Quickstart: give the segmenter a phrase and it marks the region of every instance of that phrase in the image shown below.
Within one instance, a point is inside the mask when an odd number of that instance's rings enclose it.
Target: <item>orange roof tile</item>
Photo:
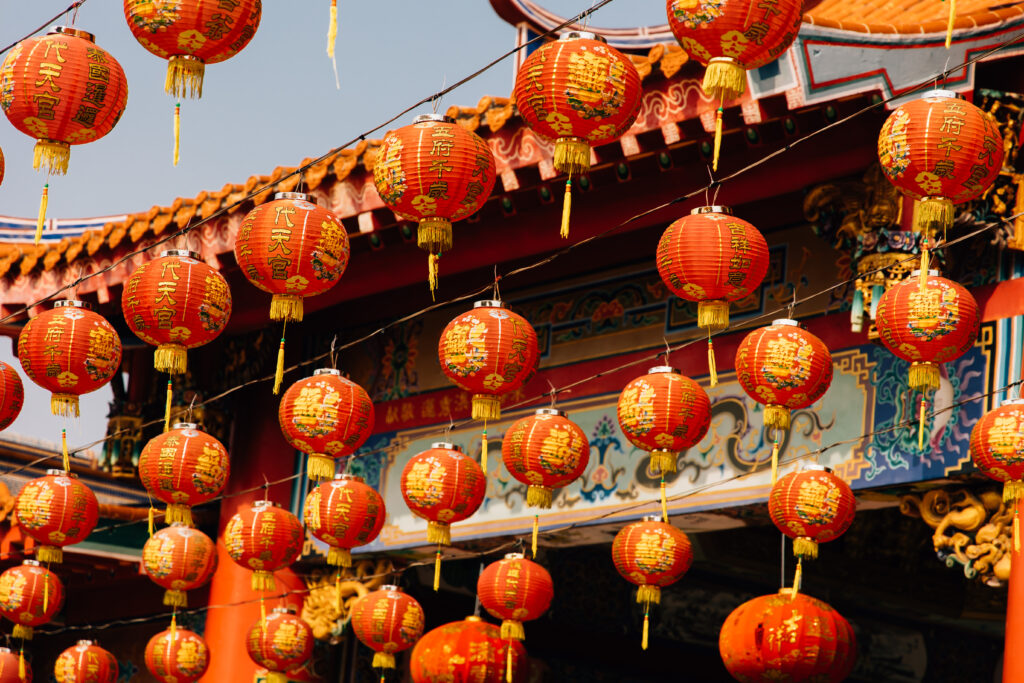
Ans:
[[[824,0],[804,16],[805,23],[830,28],[867,33],[887,33],[912,34],[944,32],[947,27],[950,0]],[[1024,0],[957,0],[955,29],[967,29],[992,24],[1024,15]]]

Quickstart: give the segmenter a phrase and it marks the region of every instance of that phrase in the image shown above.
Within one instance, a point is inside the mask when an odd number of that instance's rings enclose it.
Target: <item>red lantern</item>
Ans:
[[[475,134],[456,124],[453,119],[438,114],[424,114],[416,117],[412,124],[387,133],[374,162],[374,183],[382,201],[400,218],[418,222],[417,242],[419,247],[429,252],[429,278],[431,293],[437,288],[437,257],[453,248],[452,223],[470,216],[484,204],[490,195],[496,180],[496,168],[494,158],[486,142]]]
[[[292,447],[309,455],[307,469],[309,478],[313,480],[332,479],[335,472],[335,460],[353,454],[371,435],[375,422],[373,403],[365,390],[359,385],[344,377],[336,369],[318,369],[312,377],[300,380],[287,389],[279,404],[279,422],[285,438]]]
[[[159,258],[144,264],[133,273],[125,285],[121,303],[124,319],[135,335],[147,343],[156,346],[154,365],[156,370],[173,374],[183,374],[187,368],[187,349],[196,348],[212,341],[223,331],[231,314],[232,302],[227,282],[219,272],[200,260],[196,252],[171,250],[162,252]]]
[[[526,558],[520,553],[512,553],[486,567],[478,578],[477,591],[482,606],[494,617],[503,620],[500,633],[502,640],[524,640],[525,634],[522,622],[537,619],[546,612],[553,598],[553,583],[549,573],[540,565]]]
[[[38,385],[51,392],[51,410],[54,415],[79,417],[79,396],[96,390],[107,384],[119,368],[121,360],[121,343],[114,328],[103,318],[90,310],[89,304],[81,301],[64,300],[55,302],[53,309],[41,313],[25,325],[18,339],[18,357],[27,376]]]
[[[1003,496],[1005,502],[1014,503],[1024,496],[1024,412],[1024,399],[1010,399],[981,417],[972,430],[970,442],[970,452],[974,465],[982,472],[993,479],[1004,483]]]
[[[463,454],[460,448],[451,443],[432,443],[431,448],[412,457],[403,469],[400,486],[405,503],[414,514],[428,521],[427,543],[445,545],[451,544],[451,524],[469,518],[478,510],[484,499],[486,487],[486,478],[482,470],[475,460]]]
[[[223,490],[230,472],[230,461],[228,453],[219,440],[200,430],[195,423],[177,423],[171,430],[161,433],[149,441],[143,449],[139,459],[138,468],[141,481],[149,493],[167,505],[165,521],[169,523],[180,522],[192,527],[191,506],[200,505],[214,498]]]
[[[542,136],[555,140],[553,165],[557,170],[568,174],[561,235],[567,239],[572,176],[589,172],[591,163],[591,147],[615,141],[632,126],[639,112],[642,92],[640,75],[628,57],[606,43],[605,38],[589,32],[570,31],[560,36],[558,40],[543,44],[526,59],[518,72],[514,92],[517,108],[531,129]]]
[[[7,647],[0,647],[0,683],[32,683],[32,669],[25,660],[23,654],[20,656]]]
[[[831,541],[845,533],[854,519],[856,503],[851,487],[828,468],[810,465],[802,471],[790,473],[778,480],[772,488],[769,498],[769,511],[773,522],[782,533],[793,539],[794,554],[799,558],[818,558],[818,543]]]
[[[15,512],[23,531],[40,545],[36,549],[36,559],[46,563],[60,563],[63,559],[62,548],[84,541],[96,526],[98,519],[98,502],[92,490],[78,480],[77,475],[61,470],[49,469],[46,476],[27,482],[15,498]]]
[[[76,645],[65,650],[58,656],[54,669],[57,683],[117,683],[119,675],[119,669],[117,659],[108,651],[100,647],[90,640],[79,640]]]
[[[525,648],[517,641],[501,641],[499,628],[475,616],[469,616],[465,620],[446,624],[427,632],[417,643],[410,658],[410,670],[413,683],[505,683],[509,680],[516,683],[524,679],[528,667]],[[506,662],[511,648],[512,670],[510,680],[506,676]]]
[[[906,195],[919,201],[914,214],[914,228],[918,231],[952,228],[954,217],[954,206],[977,198],[993,184],[1002,167],[1004,152],[1002,136],[993,117],[951,91],[932,90],[898,107],[888,118],[883,126],[878,139],[878,154],[882,169],[891,182]]]
[[[782,589],[779,593],[755,598],[739,606],[727,619],[720,632],[719,648],[725,666],[734,679],[751,683],[770,683],[779,681],[837,683],[844,680],[852,671],[856,658],[856,644],[853,631],[848,622],[827,604],[789,589]]]
[[[895,355],[911,363],[909,382],[911,388],[921,392],[938,389],[940,382],[939,364],[958,358],[969,350],[976,340],[980,325],[980,311],[974,297],[960,284],[942,277],[933,269],[921,287],[918,270],[885,292],[877,306],[876,323],[881,341]]]
[[[303,619],[296,617],[293,608],[274,608],[272,613],[255,623],[247,634],[246,645],[249,656],[257,664],[267,669],[266,683],[287,683],[289,679],[285,672],[291,671],[300,667],[309,659],[312,653],[314,636],[311,629]]]
[[[338,474],[333,481],[321,483],[307,495],[304,508],[304,520],[311,533],[317,538],[330,546],[327,563],[334,566],[350,567],[352,563],[350,552],[352,548],[368,544],[374,541],[380,532],[386,517],[384,501],[376,490],[365,484],[361,477],[348,474]]]
[[[419,603],[396,586],[386,585],[377,590],[369,593],[358,599],[352,608],[351,621],[354,633],[363,644],[375,651],[372,664],[374,668],[395,669],[395,653],[409,649],[419,638],[424,628],[424,613]]]
[[[26,560],[20,565],[12,567],[0,574],[0,614],[14,624],[12,637],[32,640],[34,627],[48,623],[61,609],[64,598],[64,588],[57,576],[34,560]]]
[[[144,654],[147,669],[160,683],[192,683],[202,677],[209,665],[209,649],[203,637],[189,630],[180,628],[172,624],[172,629],[154,635],[148,642]]]
[[[204,532],[184,526],[179,522],[155,532],[145,543],[142,552],[142,567],[151,580],[165,589],[164,605],[179,607],[187,607],[187,591],[200,587],[209,581],[217,566],[217,551],[214,543]]]
[[[269,501],[264,500],[242,505],[225,527],[224,541],[227,552],[236,563],[253,571],[251,585],[252,591],[272,591],[275,586],[273,572],[283,569],[297,560],[301,552],[304,536],[301,522],[292,513]]]
[[[566,413],[555,409],[538,409],[534,415],[525,417],[517,421],[506,431],[502,444],[503,461],[510,474],[519,481],[528,486],[527,503],[530,507],[551,508],[554,490],[569,485],[581,475],[589,463],[589,443],[582,429],[566,417]]]
[[[620,393],[617,409],[618,421],[625,435],[634,446],[650,452],[651,470],[656,473],[675,472],[678,453],[687,450],[701,441],[707,433],[710,422],[710,400],[698,383],[670,367],[660,366],[649,369],[648,374],[633,380]]]
[[[0,361],[0,430],[6,429],[19,417],[24,402],[24,390],[22,380],[13,366]]]

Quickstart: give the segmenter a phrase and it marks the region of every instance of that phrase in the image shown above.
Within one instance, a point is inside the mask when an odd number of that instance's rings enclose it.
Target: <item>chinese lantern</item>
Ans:
[[[779,593],[755,598],[741,605],[732,612],[721,628],[719,642],[720,653],[726,668],[735,679],[751,683],[769,683],[779,681],[837,683],[844,680],[852,671],[856,658],[856,644],[853,630],[847,621],[826,603],[784,587]]]
[[[212,342],[223,330],[231,314],[232,302],[227,282],[219,272],[200,260],[196,252],[169,250],[161,253],[159,258],[145,263],[132,274],[125,285],[121,305],[125,320],[132,332],[146,343],[157,346],[154,362],[155,370],[172,374],[183,374],[187,368],[187,350]]]
[[[55,302],[54,308],[41,313],[25,325],[18,339],[18,357],[27,376],[40,387],[51,392],[51,410],[54,415],[79,417],[79,396],[96,390],[107,384],[119,368],[121,359],[121,343],[114,328],[101,316],[90,310],[89,304],[81,301],[64,300]]]
[[[76,474],[56,469],[49,469],[45,476],[28,482],[16,496],[14,508],[20,525],[24,532],[39,544],[36,550],[36,559],[46,563],[60,563],[63,559],[62,547],[79,543],[86,539],[95,527],[98,520],[98,503],[95,495],[89,487],[79,481]]]
[[[382,669],[395,669],[395,659],[394,654],[412,647],[422,633],[424,625],[424,613],[419,603],[396,586],[386,585],[359,598],[352,607],[351,622],[354,633],[363,644],[375,651],[372,667]]]
[[[854,519],[856,503],[851,487],[828,468],[809,464],[803,471],[789,473],[774,484],[769,496],[769,512],[775,526],[784,534],[793,539],[793,552],[799,559],[818,557],[818,543],[831,541],[845,533]]]
[[[417,241],[419,247],[429,252],[429,282],[432,295],[437,286],[437,261],[441,254],[450,250],[453,244],[452,223],[471,216],[487,201],[496,180],[496,167],[494,158],[486,142],[475,134],[455,123],[453,119],[437,114],[424,114],[416,117],[412,124],[387,133],[377,154],[373,169],[375,186],[382,201],[400,218],[418,222]]]
[[[788,430],[790,426],[790,411],[808,407],[824,395],[830,386],[833,375],[832,359],[829,350],[819,338],[802,328],[795,320],[777,319],[771,325],[754,330],[743,339],[736,352],[735,367],[739,382],[750,397],[764,406],[764,428]],[[776,436],[772,454],[772,482],[777,481],[778,453],[779,442]]]
[[[350,567],[352,563],[350,552],[352,548],[368,544],[374,541],[380,532],[386,517],[386,509],[382,497],[360,477],[348,474],[338,474],[333,481],[323,482],[307,495],[304,507],[304,520],[311,533],[317,538],[330,546],[327,563],[333,566]]]
[[[54,668],[55,676],[57,683],[117,683],[119,675],[119,669],[117,659],[108,651],[98,646],[91,640],[79,640],[76,645],[65,650],[58,656]]]
[[[214,437],[202,431],[193,423],[177,423],[171,430],[161,433],[149,441],[142,450],[138,465],[139,476],[143,485],[152,496],[167,504],[165,519],[167,523],[182,522],[192,527],[191,506],[200,505],[214,498],[223,490],[230,472],[230,459],[225,447]]]
[[[371,435],[375,423],[373,403],[365,390],[359,385],[344,377],[336,369],[317,369],[313,376],[298,381],[286,390],[280,401],[278,415],[282,432],[291,446],[309,455],[308,477],[313,480],[328,480],[334,477],[336,459],[353,454]]]
[[[478,577],[477,592],[481,605],[494,617],[502,620],[500,635],[504,641],[521,641],[526,638],[522,622],[537,619],[545,613],[553,598],[553,582],[548,572],[540,565],[526,559],[521,553],[512,553],[486,567]],[[513,648],[508,648],[506,660],[506,680],[512,682]]]
[[[33,628],[47,623],[60,611],[64,598],[64,589],[62,583],[52,571],[42,567],[38,561],[26,560],[20,565],[12,567],[0,574],[0,614],[14,624],[13,637],[28,640],[33,638]]]
[[[157,584],[165,589],[164,605],[179,607],[187,607],[187,591],[200,587],[210,580],[217,565],[217,554],[214,542],[202,531],[190,528],[179,522],[155,532],[145,543],[142,552],[142,566],[148,577]]]
[[[505,683],[507,651],[512,649],[512,682],[518,682],[523,678],[527,668],[525,647],[518,641],[501,641],[500,629],[476,616],[470,616],[463,620],[446,624],[427,632],[416,644],[410,658],[410,670],[413,683]]]
[[[691,0],[667,0],[666,5],[669,27],[687,54],[706,67],[702,86],[706,95],[720,103],[717,113],[713,168],[716,172],[720,146],[724,102],[739,98],[746,90],[747,71],[759,68],[775,60],[791,46],[799,31],[803,15],[803,0],[774,0],[768,3],[757,0],[730,0],[726,2],[695,2]]]
[[[564,239],[568,236],[572,176],[588,173],[591,163],[591,147],[615,141],[632,126],[639,112],[642,92],[640,75],[628,57],[606,43],[605,38],[589,32],[568,31],[556,41],[543,44],[526,59],[518,72],[514,92],[517,108],[532,131],[555,141],[553,164],[556,170],[567,174],[561,234]]]
[[[150,673],[161,683],[192,683],[202,677],[209,665],[209,649],[203,637],[187,629],[179,628],[172,623],[172,628],[154,635],[148,642],[145,651],[145,664]]]
[[[991,478],[1004,483],[1003,500],[1010,505],[1024,496],[1024,413],[1024,399],[1019,398],[1005,401],[1001,405],[982,416],[972,429],[970,441],[970,454],[974,464],[979,470]]]
[[[672,223],[661,236],[657,251],[657,267],[662,280],[675,295],[685,300],[698,302],[697,325],[708,332],[708,356],[712,387],[717,385],[717,372],[710,333],[728,328],[730,303],[750,296],[762,283],[770,263],[766,240],[754,225],[733,215],[730,208],[722,206],[706,206],[693,209],[690,214]]]
[[[348,236],[340,219],[333,213],[317,205],[307,193],[282,192],[274,195],[274,199],[256,207],[245,217],[239,229],[234,247],[236,261],[248,280],[259,289],[272,294],[270,318],[284,323],[303,320],[303,298],[324,293],[336,284],[347,267],[350,251]],[[284,367],[284,333],[279,348],[274,394],[279,393]]]
[[[288,566],[297,560],[301,552],[304,536],[301,522],[292,513],[269,501],[263,500],[241,506],[225,527],[224,541],[227,552],[237,564],[253,571],[251,585],[252,591],[273,591],[275,584],[273,573]]]
[[[575,481],[583,472],[589,462],[589,443],[582,429],[566,417],[566,413],[556,409],[538,409],[534,415],[525,417],[517,421],[507,430],[502,443],[502,453],[505,466],[513,477],[522,483],[528,485],[527,504],[532,507],[551,508],[554,491]]]
[[[246,648],[251,659],[257,664],[267,669],[266,683],[287,683],[289,679],[285,672],[291,671],[300,667],[309,659],[312,653],[314,636],[311,629],[304,620],[296,616],[293,608],[279,608],[272,609],[272,613],[256,622],[249,630],[246,640]]]
[[[637,602],[644,605],[644,614],[642,648],[647,650],[649,629],[649,611],[651,603],[660,604],[661,587],[676,583],[689,569],[693,560],[691,545],[687,536],[684,532],[654,516],[647,516],[641,521],[627,525],[618,532],[612,544],[612,558],[618,572],[627,580],[638,586]]]
[[[24,404],[24,387],[19,375],[12,365],[0,361],[0,430],[7,429],[18,417]]]
[[[675,472],[678,453],[687,450],[702,440],[708,431],[710,420],[710,400],[698,383],[671,367],[659,366],[650,369],[646,375],[633,380],[620,393],[617,408],[618,421],[625,435],[634,446],[650,452],[651,471],[657,473]]]
[[[0,683],[32,683],[32,672],[31,668],[24,658],[23,654],[20,656],[7,647],[0,647]]]

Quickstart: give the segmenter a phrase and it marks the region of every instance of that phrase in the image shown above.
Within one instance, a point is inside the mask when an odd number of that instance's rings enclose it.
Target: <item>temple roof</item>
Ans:
[[[876,0],[824,0],[804,15],[804,23],[828,28],[865,33],[883,33],[916,34],[944,32],[947,27],[950,0],[943,2],[932,0],[891,0],[880,2]],[[998,23],[1024,14],[1024,0],[957,0],[955,29],[970,29]]]

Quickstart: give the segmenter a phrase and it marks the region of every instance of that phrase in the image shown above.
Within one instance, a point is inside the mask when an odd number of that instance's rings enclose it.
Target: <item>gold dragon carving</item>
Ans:
[[[339,581],[334,571],[316,571],[305,581],[309,590],[302,611],[302,618],[312,629],[315,637],[319,640],[335,643],[340,641],[342,633],[350,618],[351,608],[356,600],[383,585],[394,569],[390,559],[364,560],[354,563],[353,567],[344,570]]]

